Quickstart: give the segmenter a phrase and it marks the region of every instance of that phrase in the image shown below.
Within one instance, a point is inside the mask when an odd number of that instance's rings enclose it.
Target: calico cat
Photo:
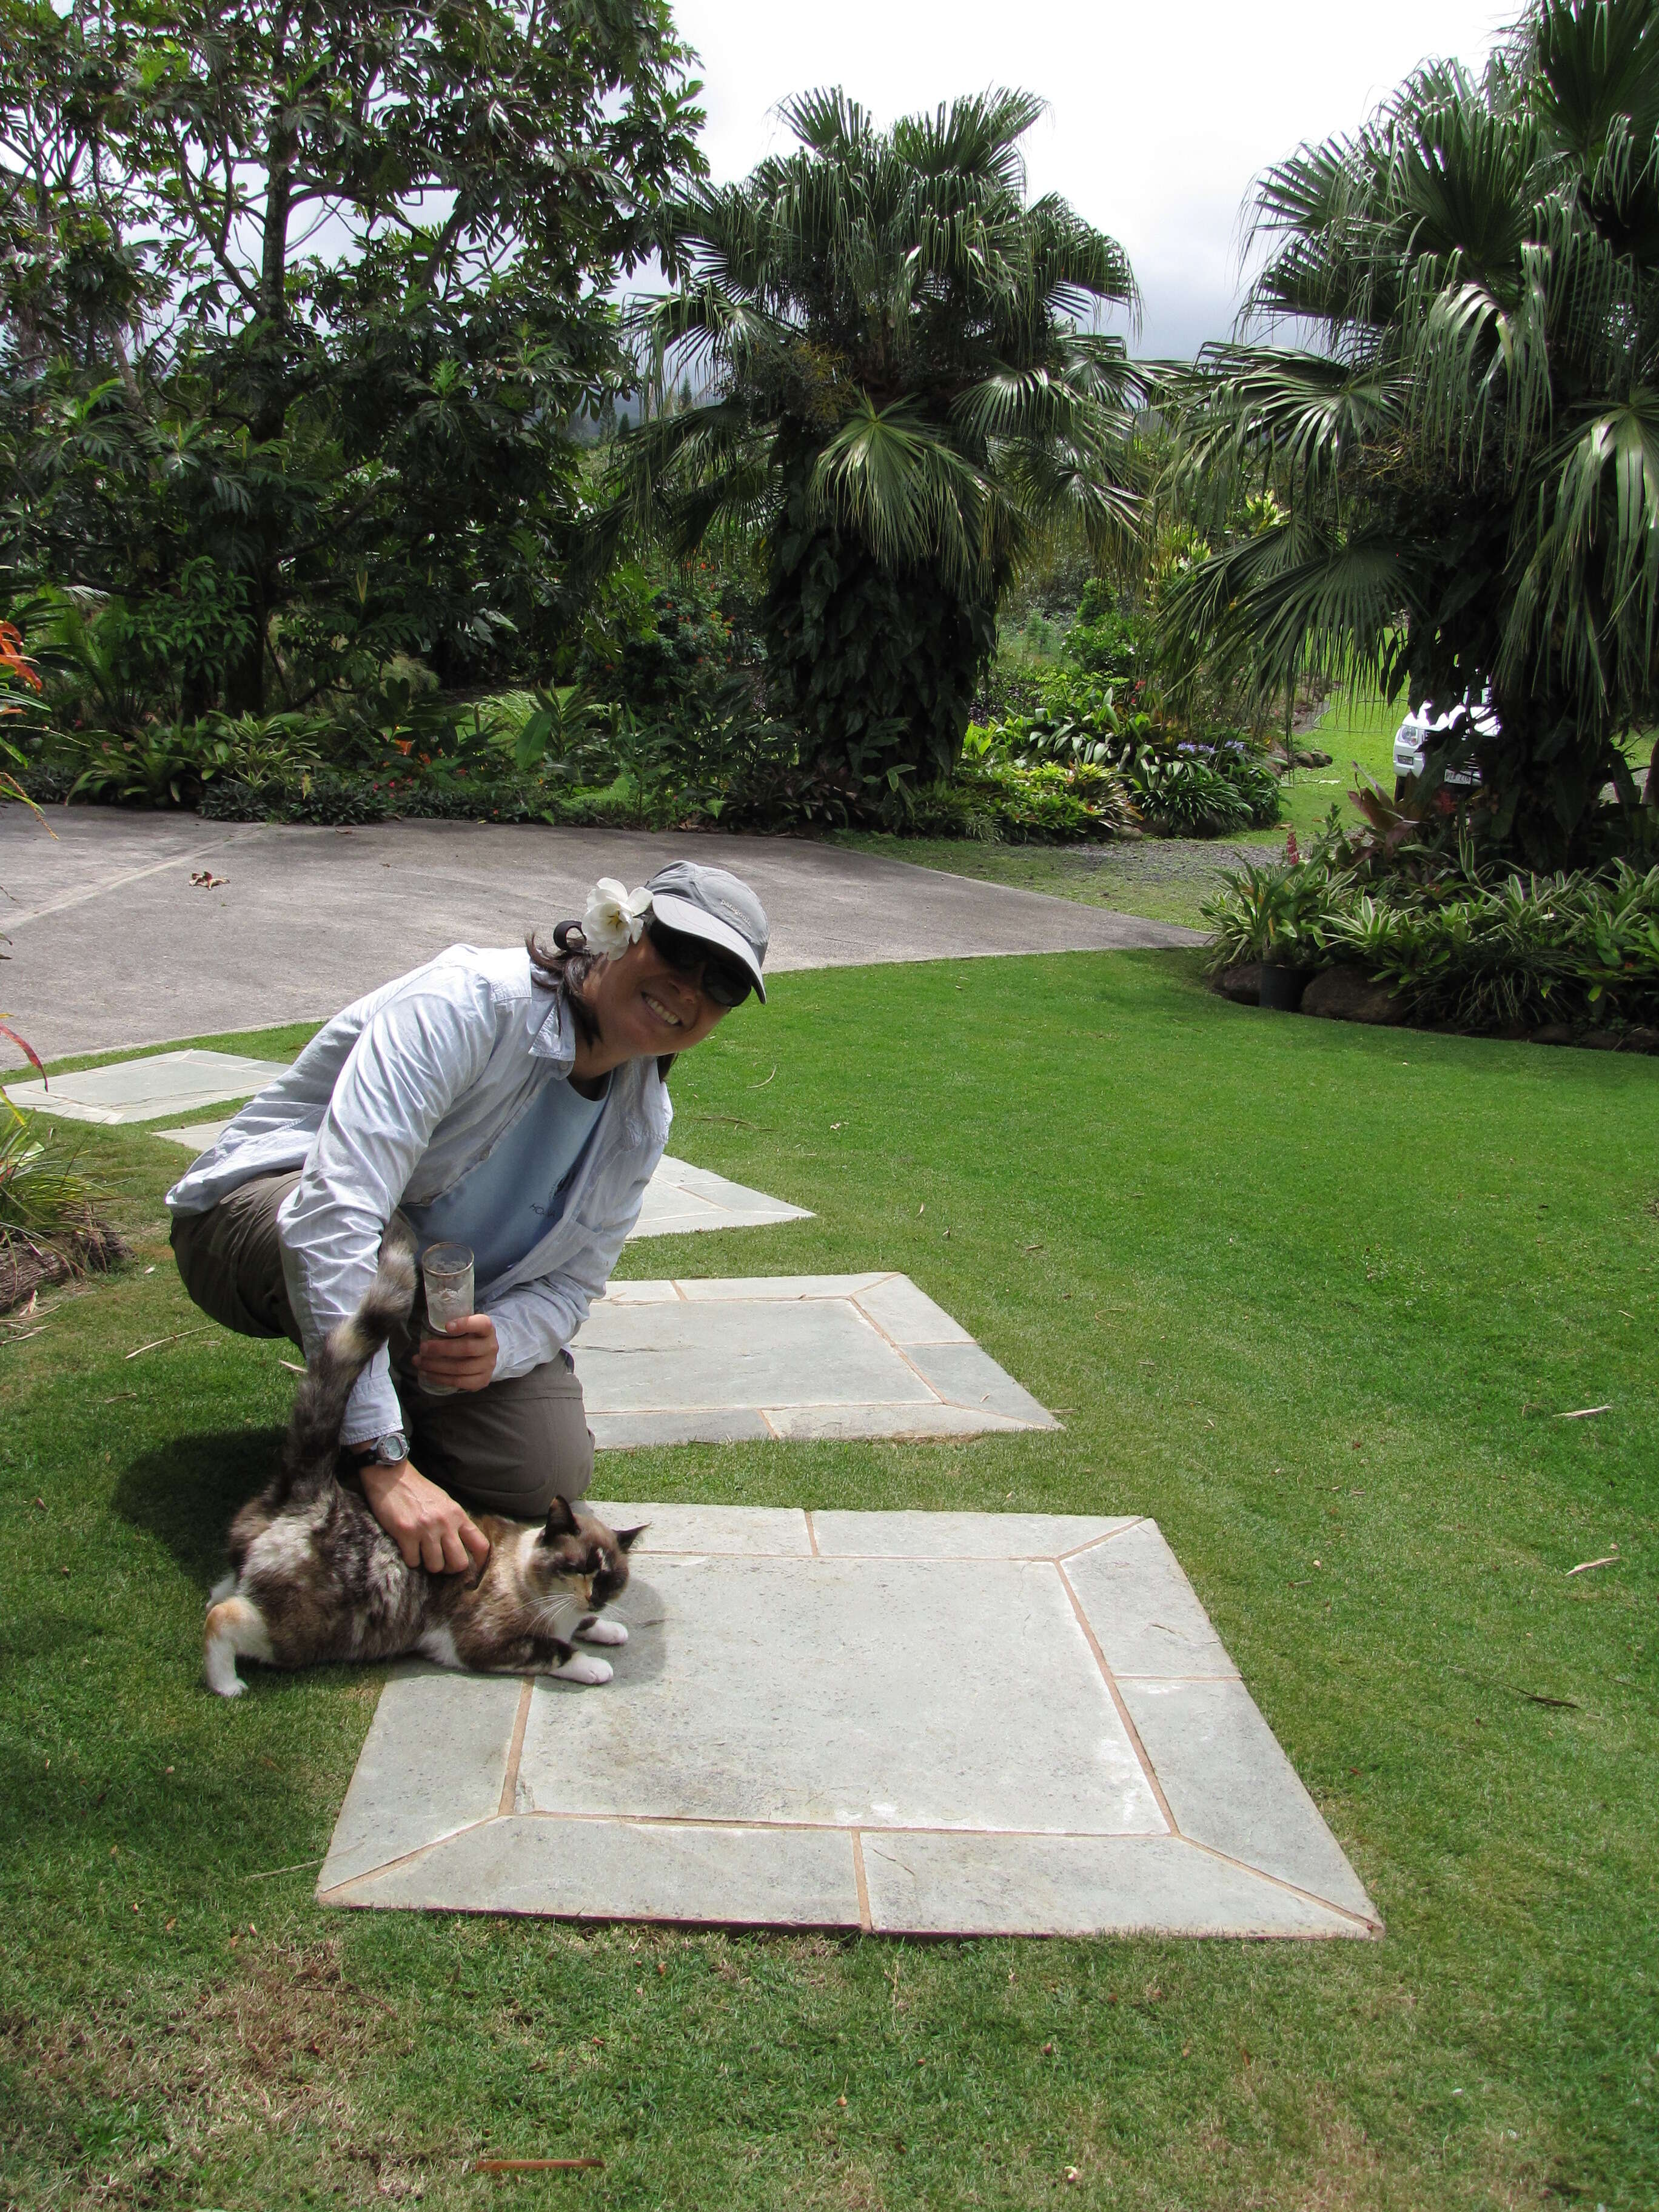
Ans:
[[[264,1492],[240,1510],[229,1533],[232,1574],[213,1591],[205,1622],[204,1666],[208,1686],[226,1698],[241,1694],[238,1656],[285,1668],[422,1655],[448,1667],[490,1673],[543,1673],[593,1686],[611,1679],[610,1662],[574,1648],[574,1639],[617,1645],[628,1639],[625,1627],[596,1616],[628,1583],[627,1553],[643,1529],[611,1530],[557,1498],[541,1528],[487,1514],[475,1516],[492,1549],[474,1579],[409,1567],[358,1492],[336,1479],[339,1434],[347,1400],[360,1372],[412,1306],[416,1283],[415,1244],[406,1223],[395,1215],[383,1241],[376,1278],[355,1316],[331,1331],[297,1389],[280,1471]]]

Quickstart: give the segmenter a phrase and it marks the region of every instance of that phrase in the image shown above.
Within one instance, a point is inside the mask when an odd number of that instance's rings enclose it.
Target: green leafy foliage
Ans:
[[[967,599],[925,571],[895,574],[859,543],[830,529],[803,525],[797,530],[785,525],[777,535],[771,586],[765,605],[769,672],[783,707],[803,732],[808,748],[860,769],[906,768],[933,777],[948,775],[958,755],[968,721],[975,671],[995,649],[994,618],[989,603]]]
[[[1156,656],[1156,639],[1146,617],[1120,610],[1098,579],[1091,579],[1082,591],[1075,619],[1064,635],[1064,655],[1068,665],[1120,688],[1144,681],[1152,670]]]
[[[260,713],[272,691],[301,706],[322,685],[368,684],[392,655],[418,652],[448,686],[556,645],[575,605],[563,583],[578,459],[569,428],[630,374],[611,291],[659,242],[654,205],[699,169],[687,56],[659,0],[524,9],[483,0],[407,7],[375,0],[313,22],[281,3],[5,0],[0,19],[0,560],[21,584],[75,585],[110,595],[123,607],[122,718],[193,719],[211,705]],[[130,712],[136,675],[161,692]]]
[[[61,1127],[43,1127],[37,1117],[24,1115],[4,1101],[0,1103],[0,1240],[21,1239],[51,1244],[86,1236],[93,1224],[94,1207],[106,1199],[107,1191],[97,1177],[82,1171],[74,1146],[66,1143]]]
[[[1425,64],[1354,135],[1304,147],[1267,174],[1256,214],[1267,255],[1249,304],[1256,321],[1310,332],[1304,349],[1261,342],[1214,346],[1164,392],[1182,439],[1170,499],[1225,516],[1250,492],[1277,496],[1219,551],[1203,544],[1170,581],[1164,605],[1167,651],[1246,671],[1258,690],[1287,685],[1304,670],[1368,676],[1446,710],[1491,691],[1498,727],[1469,744],[1483,782],[1463,808],[1468,824],[1494,854],[1547,868],[1586,860],[1607,843],[1600,792],[1611,779],[1632,839],[1638,798],[1617,738],[1659,720],[1659,403],[1654,398],[1659,269],[1659,0],[1540,0],[1477,80],[1454,64]],[[1430,763],[1438,781],[1451,748]]]
[[[1467,843],[1462,865],[1422,881],[1392,872],[1368,884],[1359,843],[1327,838],[1303,859],[1291,845],[1284,860],[1230,872],[1223,891],[1202,909],[1212,931],[1208,958],[1212,971],[1237,963],[1270,960],[1305,969],[1350,964],[1388,986],[1419,1017],[1483,1032],[1553,1023],[1659,1023],[1659,866],[1641,872],[1620,860],[1601,869],[1539,876],[1520,871],[1488,879],[1469,873]]]
[[[629,531],[686,552],[723,536],[757,539],[769,578],[762,621],[780,702],[800,718],[811,744],[863,770],[906,769],[930,780],[954,765],[978,672],[994,648],[995,609],[1018,560],[1043,531],[1066,526],[1103,548],[1133,528],[1136,509],[1124,459],[1137,378],[1121,341],[1085,333],[1079,322],[1096,304],[1133,299],[1133,277],[1121,248],[1051,196],[1027,205],[1019,145],[1042,106],[1024,93],[994,91],[881,129],[837,89],[801,95],[782,110],[800,145],[731,187],[701,186],[672,200],[660,222],[686,273],[679,291],[639,317],[653,361],[659,411],[619,442],[611,501],[594,541],[597,556]],[[688,370],[698,375],[705,396],[690,405],[668,401]]]
[[[1170,836],[1202,836],[1236,833],[1250,825],[1252,807],[1246,793],[1206,760],[1146,755],[1131,770],[1130,781],[1138,805],[1151,822]]]

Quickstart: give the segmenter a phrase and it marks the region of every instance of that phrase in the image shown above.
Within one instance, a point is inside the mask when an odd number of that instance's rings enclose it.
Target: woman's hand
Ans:
[[[453,1498],[405,1461],[392,1467],[368,1462],[360,1471],[364,1494],[376,1519],[397,1543],[407,1566],[423,1566],[432,1573],[459,1573],[484,1565],[491,1551],[489,1540]]]
[[[411,1364],[422,1382],[472,1393],[483,1389],[492,1379],[498,1357],[498,1345],[493,1322],[487,1315],[475,1314],[462,1321],[449,1324],[445,1335],[423,1338]]]

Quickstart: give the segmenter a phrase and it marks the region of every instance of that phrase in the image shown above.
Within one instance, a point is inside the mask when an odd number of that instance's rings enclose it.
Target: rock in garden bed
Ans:
[[[1261,967],[1260,963],[1239,963],[1218,970],[1211,977],[1212,988],[1234,1003],[1253,1006],[1259,1005]]]
[[[1301,1011],[1306,1014],[1374,1025],[1396,1025],[1406,1022],[1408,1009],[1387,986],[1372,981],[1358,969],[1337,966],[1325,970],[1313,977],[1303,995]]]
[[[129,1248],[117,1232],[104,1223],[94,1220],[82,1231],[53,1236],[50,1240],[33,1238],[17,1228],[0,1231],[0,1315],[23,1304],[41,1285],[50,1285],[92,1273],[104,1273],[131,1255]]]

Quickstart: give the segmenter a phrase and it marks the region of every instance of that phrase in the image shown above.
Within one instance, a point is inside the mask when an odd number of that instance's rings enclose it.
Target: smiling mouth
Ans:
[[[679,1027],[684,1025],[681,1018],[672,1012],[657,998],[647,992],[642,994],[645,1003],[658,1018],[670,1026]]]

